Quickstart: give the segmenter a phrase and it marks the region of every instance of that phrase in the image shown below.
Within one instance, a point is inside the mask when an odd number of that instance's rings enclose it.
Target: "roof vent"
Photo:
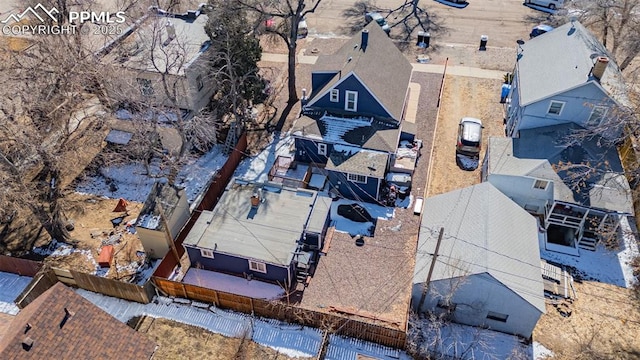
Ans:
[[[607,66],[608,66],[609,60],[606,56],[600,56],[596,58],[596,61],[592,70],[592,74],[596,79],[601,80],[602,77]]]
[[[29,323],[28,322],[25,326],[24,334],[26,334],[32,327],[33,326]]]
[[[65,313],[65,315],[59,325],[59,328],[63,328],[63,327],[66,323],[74,314],[74,313],[70,311],[65,307],[64,309]]]
[[[22,342],[22,346],[25,351],[29,351],[32,348],[34,341],[33,339],[29,337],[25,337]]]

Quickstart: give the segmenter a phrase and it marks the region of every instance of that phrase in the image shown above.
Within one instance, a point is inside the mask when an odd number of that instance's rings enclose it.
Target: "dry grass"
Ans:
[[[275,350],[258,344],[252,341],[239,338],[232,338],[211,332],[198,327],[180,323],[166,319],[146,317],[140,323],[137,330],[146,334],[159,345],[153,359],[158,360],[199,359],[222,360],[231,360],[276,359],[284,360],[291,359],[304,359],[302,358],[292,358],[280,353]]]

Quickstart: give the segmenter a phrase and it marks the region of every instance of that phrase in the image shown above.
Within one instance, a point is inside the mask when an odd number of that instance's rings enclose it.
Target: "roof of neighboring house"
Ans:
[[[18,313],[6,334],[0,341],[0,358],[7,359],[117,359],[121,358],[138,359],[149,359],[155,351],[156,345],[152,340],[119,321],[61,283],[57,283],[46,291]],[[31,348],[22,344],[28,339],[32,341]]]
[[[345,118],[326,115],[317,120],[307,116],[300,117],[295,123],[291,131],[292,135],[334,144],[354,145],[367,149],[384,151],[390,153],[395,152],[399,137],[400,130],[397,126],[393,126],[387,122],[381,121],[371,118]]]
[[[440,229],[444,226],[444,233],[431,279],[433,281],[469,275],[487,273],[503,284],[542,312],[545,310],[538,238],[537,220],[488,182],[478,184],[425,199],[424,212],[420,230],[413,284],[425,283],[435,249]]]
[[[385,171],[389,156],[388,154],[374,151],[364,150],[355,147],[339,145],[334,145],[332,150],[329,155],[325,169],[327,170],[378,178],[384,178]]]
[[[554,199],[590,207],[629,213],[634,213],[630,187],[625,175],[616,147],[595,135],[578,140],[567,138],[583,128],[575,124],[570,123],[532,129],[520,130],[520,138],[509,138],[493,137],[489,139],[489,159],[488,174],[526,176],[554,181]],[[579,176],[580,185],[575,177],[588,170],[588,176]],[[585,163],[589,166],[579,166]]]
[[[207,16],[199,11],[191,12],[196,18],[189,18],[184,14],[176,14],[150,10],[152,12],[130,33],[126,32],[117,40],[104,58],[107,63],[120,64],[129,68],[154,72],[163,72],[167,71],[172,74],[183,75],[185,69],[207,49],[210,40],[204,28],[208,20]],[[175,30],[175,38],[169,41],[168,28],[169,23]],[[151,55],[152,48],[154,52],[154,62],[152,62]]]
[[[163,229],[164,222],[161,217],[162,213],[166,221],[170,220],[182,197],[186,196],[184,189],[178,189],[170,185],[165,181],[157,181],[153,185],[145,202],[139,214],[136,226],[159,231]]]
[[[317,199],[317,192],[309,190],[292,190],[260,184],[244,184],[235,181],[225,191],[213,211],[203,211],[184,241],[184,245],[207,249],[212,249],[216,252],[224,253],[250,259],[258,260],[282,266],[288,266],[296,249]],[[262,200],[256,210],[251,207],[251,198],[255,193],[260,194]],[[329,210],[325,209],[325,220]]]
[[[594,77],[589,76],[597,55],[603,55],[609,58],[609,63],[599,83],[612,99],[623,105],[628,103],[623,77],[613,58],[595,36],[577,21],[572,21],[541,36],[533,38],[521,46],[522,50],[520,58],[516,63],[519,83],[520,105],[524,106],[580,86],[592,81],[598,83]]]
[[[376,22],[372,22],[364,28],[368,31],[368,44],[365,49],[361,45],[362,34],[357,34],[333,55],[319,57],[312,72],[338,72],[323,88],[316,93],[311,95],[309,105],[336,85],[350,74],[355,74],[360,81],[364,84],[379,101],[382,106],[397,120],[401,120],[403,114],[405,99],[412,71],[412,66],[392,41]]]

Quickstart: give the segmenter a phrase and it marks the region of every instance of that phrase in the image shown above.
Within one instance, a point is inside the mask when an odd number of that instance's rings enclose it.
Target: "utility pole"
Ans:
[[[435,250],[432,259],[428,273],[427,278],[424,285],[419,303],[417,309],[419,311],[423,305],[427,294],[431,279],[438,255],[440,246],[443,236],[444,231],[444,227],[441,227],[437,241]]]

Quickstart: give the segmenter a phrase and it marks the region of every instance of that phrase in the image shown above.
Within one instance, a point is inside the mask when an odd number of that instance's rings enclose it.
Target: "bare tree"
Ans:
[[[288,103],[292,104],[298,101],[295,70],[298,34],[298,25],[302,19],[309,14],[315,12],[322,0],[237,0],[237,5],[253,13],[260,21],[273,21],[274,23],[266,27],[266,31],[276,35],[286,43],[288,51]]]
[[[621,70],[625,70],[640,52],[640,17],[637,15],[640,10],[640,0],[584,0],[579,3],[581,10],[579,19],[584,25],[594,30],[601,40],[604,46],[607,47],[615,58]]]

